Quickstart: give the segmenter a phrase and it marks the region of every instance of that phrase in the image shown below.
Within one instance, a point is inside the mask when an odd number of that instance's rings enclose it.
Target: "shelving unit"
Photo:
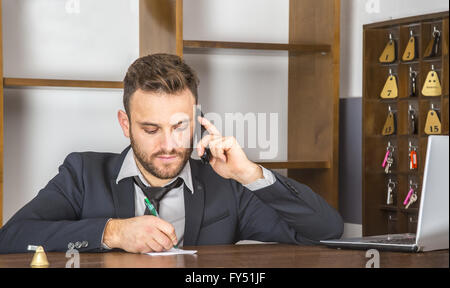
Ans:
[[[288,169],[288,176],[310,186],[315,191],[320,194],[334,207],[338,209],[338,163],[339,87],[340,25],[340,0],[290,0],[289,25],[289,43],[259,43],[183,40],[183,0],[139,0],[139,47],[141,56],[156,53],[171,53],[183,56],[183,53],[196,53],[201,50],[218,49],[235,49],[238,54],[240,49],[289,51],[288,136],[288,160],[279,162],[259,162],[264,166],[271,169]],[[123,82],[109,81],[95,81],[48,79],[2,78],[4,87],[62,87],[123,89]],[[0,210],[2,199],[0,189]]]
[[[364,236],[398,233],[415,233],[417,228],[417,219],[426,153],[428,136],[424,130],[427,116],[432,104],[440,109],[440,117],[443,135],[449,135],[449,116],[448,112],[449,82],[448,56],[449,38],[449,12],[439,13],[377,23],[364,26],[364,42],[363,117],[363,232]],[[443,90],[442,96],[436,97],[425,97],[421,92],[428,73],[433,65],[439,77]],[[390,70],[396,75],[399,92],[399,97],[391,100],[381,99],[380,95]],[[391,33],[397,45],[397,58],[395,62],[390,64],[380,64],[378,59],[387,43],[389,38]],[[428,59],[424,57],[424,52],[431,39],[434,26],[441,31],[441,42],[438,56]],[[397,131],[395,135],[383,137],[381,133],[388,114],[389,106],[396,113]],[[418,46],[418,57],[411,62],[404,62],[401,58],[409,40],[411,31],[415,38]],[[391,174],[387,175],[381,165],[385,156],[388,142],[395,146],[394,157],[394,163]],[[416,190],[419,199],[406,210],[403,203],[410,189],[409,185],[411,180],[418,185]],[[417,147],[418,159],[418,169],[411,170],[409,166],[409,142]],[[417,72],[417,96],[410,97],[409,75],[410,68]],[[387,205],[387,187],[389,178],[396,182],[395,195],[395,201],[393,205]],[[411,134],[408,111],[411,106],[416,111],[417,123],[416,133]]]

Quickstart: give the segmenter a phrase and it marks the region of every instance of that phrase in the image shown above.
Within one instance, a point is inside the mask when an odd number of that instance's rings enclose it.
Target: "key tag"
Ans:
[[[410,170],[414,170],[418,168],[417,161],[417,156],[416,147],[411,144],[413,143],[409,142],[409,150],[410,166]]]
[[[416,43],[414,35],[413,37],[413,32],[414,31],[410,30],[410,38],[408,42],[407,46],[402,57],[402,60],[405,62],[411,61],[415,59],[416,57]]]
[[[422,90],[422,94],[425,96],[431,97],[436,96],[441,96],[442,94],[442,89],[438,75],[434,68],[434,65],[432,65],[432,70],[429,72],[425,82]]]
[[[389,41],[385,47],[383,52],[379,58],[379,62],[382,63],[391,63],[395,62],[396,58],[396,43],[394,39],[393,40],[393,36],[390,32],[389,37]]]
[[[433,104],[432,103],[432,108],[428,113],[424,131],[427,135],[439,135],[442,133],[441,130],[441,123],[437,112],[435,109]]]
[[[427,58],[433,57],[438,55],[440,42],[440,38],[441,32],[437,29],[436,25],[433,30],[432,37],[432,38],[426,48],[424,53],[424,57]]]
[[[395,75],[393,75],[392,70],[393,69],[389,69],[389,75],[384,87],[380,95],[382,99],[393,99],[398,97],[398,93],[397,80]]]
[[[409,131],[412,135],[416,134],[416,115],[415,111],[412,106],[413,105],[409,105],[408,116],[409,114]]]
[[[391,109],[390,105],[389,107],[389,112],[383,129],[382,134],[384,136],[388,136],[393,135],[396,133],[395,124],[395,116]]]
[[[414,97],[417,96],[417,87],[416,82],[417,76],[417,72],[413,71],[411,66],[410,68],[410,74],[409,72],[410,80],[410,97]]]

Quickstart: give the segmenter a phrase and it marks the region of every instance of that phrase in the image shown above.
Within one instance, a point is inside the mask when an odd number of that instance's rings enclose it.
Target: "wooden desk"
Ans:
[[[369,259],[365,257],[366,251],[348,250],[336,250],[320,246],[314,247],[272,244],[258,245],[239,245],[184,247],[184,248],[198,250],[197,255],[157,256],[151,256],[121,252],[99,253],[80,253],[80,268],[98,268],[131,267],[135,268],[166,267],[192,268],[203,267],[246,268],[260,268],[283,267],[287,268],[314,267],[346,267],[365,268],[366,263]],[[449,267],[449,250],[416,254],[387,252],[380,252],[380,268],[397,267]],[[29,267],[33,253],[13,254],[0,255],[0,268],[11,267]],[[48,252],[47,256],[51,267],[65,267],[66,261],[65,253],[55,252]]]

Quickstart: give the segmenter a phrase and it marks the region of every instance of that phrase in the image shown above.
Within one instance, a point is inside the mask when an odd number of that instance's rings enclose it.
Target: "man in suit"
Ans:
[[[343,223],[339,213],[308,187],[251,162],[233,137],[223,137],[212,123],[201,117],[196,118],[192,107],[196,105],[198,80],[194,71],[178,56],[166,54],[154,54],[137,59],[129,68],[124,80],[124,111],[118,111],[118,119],[125,136],[130,138],[131,145],[120,154],[87,152],[69,154],[59,169],[59,173],[40,191],[36,197],[16,213],[0,231],[0,253],[25,252],[28,245],[41,245],[48,251],[65,251],[74,247],[81,252],[104,252],[119,249],[135,253],[167,250],[176,245],[197,245],[230,244],[245,240],[299,244],[317,244],[320,239],[340,238],[343,230]],[[209,164],[191,158],[195,125],[202,125],[210,133],[201,139],[196,147],[196,153],[200,156],[210,147]],[[148,207],[153,208],[160,214],[156,218]],[[145,197],[151,200],[146,206]]]

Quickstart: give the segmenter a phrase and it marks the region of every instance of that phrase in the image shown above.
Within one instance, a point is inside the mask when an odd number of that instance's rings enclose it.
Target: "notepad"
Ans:
[[[162,252],[156,252],[144,253],[151,256],[162,256],[177,255],[190,254],[190,255],[198,253],[197,252],[197,250],[186,250],[174,248],[170,249],[170,250]]]

